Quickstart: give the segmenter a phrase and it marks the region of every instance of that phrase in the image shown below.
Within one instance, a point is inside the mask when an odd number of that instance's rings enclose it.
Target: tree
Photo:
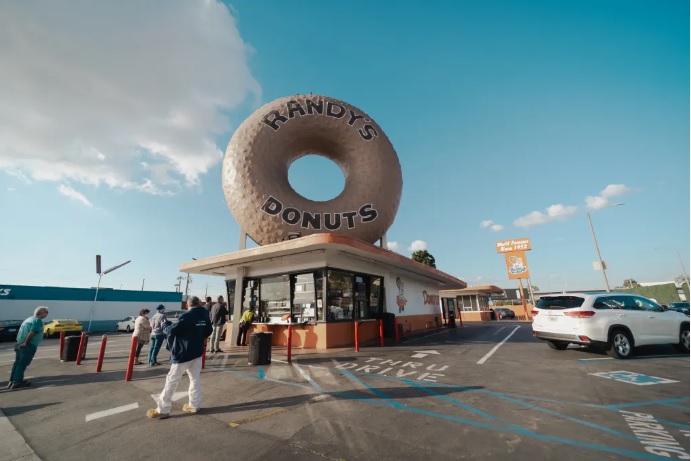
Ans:
[[[626,289],[634,288],[642,286],[635,280],[633,279],[625,279],[623,283],[623,288]]]
[[[431,267],[436,268],[435,258],[426,250],[419,250],[412,253],[412,259],[416,261]]]
[[[535,285],[531,285],[531,288],[534,293],[537,292],[539,292],[539,287]]]

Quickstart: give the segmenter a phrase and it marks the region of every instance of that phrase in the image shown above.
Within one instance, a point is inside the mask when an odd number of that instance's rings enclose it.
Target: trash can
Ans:
[[[395,338],[395,321],[396,315],[393,313],[389,313],[387,312],[382,314],[384,338]]]
[[[66,336],[64,340],[64,346],[62,355],[61,360],[62,362],[71,361],[76,361],[77,359],[79,347],[81,336]],[[85,338],[85,346],[82,355],[82,361],[85,357],[86,353],[86,346],[88,342],[88,335]]]
[[[263,365],[271,363],[271,354],[272,332],[255,332],[250,335],[249,349],[248,354],[248,364],[253,365]]]

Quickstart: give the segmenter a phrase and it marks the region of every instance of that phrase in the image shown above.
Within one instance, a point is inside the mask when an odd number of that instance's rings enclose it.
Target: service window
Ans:
[[[327,321],[353,320],[353,274],[345,272],[333,270],[328,270],[327,283],[327,306],[326,317]]]

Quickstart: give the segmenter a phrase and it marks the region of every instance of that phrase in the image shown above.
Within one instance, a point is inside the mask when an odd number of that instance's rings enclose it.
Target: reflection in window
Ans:
[[[280,276],[261,278],[261,287],[260,298],[262,317],[268,317],[268,321],[279,321],[283,315],[290,314],[290,278],[287,274]]]
[[[317,320],[321,321],[325,321],[324,312],[324,274],[324,270],[318,270],[314,272],[315,280],[316,303],[317,309]]]
[[[351,320],[353,317],[353,278],[352,274],[338,271],[328,270],[327,305],[326,317],[328,321],[339,320]]]
[[[361,276],[355,276],[355,287],[354,296],[355,300],[356,312],[357,319],[363,319],[368,318],[369,310],[369,304],[367,294],[367,287],[365,282],[365,278]]]
[[[294,276],[294,293],[292,314],[295,321],[300,322],[314,321],[316,312],[315,299],[315,281],[313,272],[306,274],[298,274]]]
[[[370,282],[369,311],[368,318],[377,318],[382,311],[380,302],[382,298],[381,293],[382,281],[382,277],[370,276]]]

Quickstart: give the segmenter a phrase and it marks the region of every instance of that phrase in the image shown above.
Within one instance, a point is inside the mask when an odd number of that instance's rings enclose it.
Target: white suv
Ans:
[[[636,346],[659,344],[675,344],[682,352],[689,353],[689,317],[682,313],[674,311],[665,311],[661,306],[642,296],[623,293],[605,293],[595,294],[577,293],[545,296],[541,297],[533,312],[533,335],[537,338],[545,340],[552,349],[563,350],[571,343],[604,348],[612,356],[619,359],[629,358]]]

